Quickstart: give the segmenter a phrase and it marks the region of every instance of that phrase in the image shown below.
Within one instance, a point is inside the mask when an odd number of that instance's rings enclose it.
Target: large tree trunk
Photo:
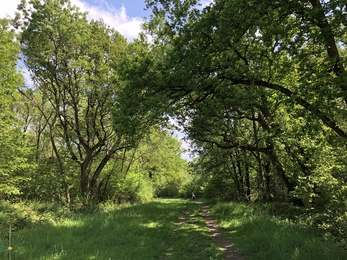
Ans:
[[[94,191],[97,189],[97,183],[102,171],[114,154],[118,149],[113,149],[107,153],[103,158],[99,164],[96,168],[94,172],[92,172],[93,157],[92,152],[88,152],[86,157],[84,161],[80,161],[80,184],[81,194],[83,198],[90,202],[92,200],[95,193]]]
[[[63,160],[59,152],[55,143],[54,133],[55,127],[55,123],[56,120],[54,118],[53,122],[54,122],[51,126],[50,124],[50,136],[52,147],[58,161],[59,172],[61,177],[62,183],[64,190],[64,191],[66,202],[69,205],[71,203],[71,199],[70,195],[69,186],[66,179],[64,168]]]
[[[255,119],[255,115],[253,115],[253,119],[252,121],[253,125],[253,129],[255,144],[256,149],[257,147],[256,154],[256,158],[258,166],[258,177],[260,185],[261,186],[263,190],[264,198],[262,199],[265,199],[266,195],[267,187],[266,183],[265,174],[262,161],[262,155],[260,151],[259,150],[259,141],[257,125]]]
[[[245,165],[245,181],[246,187],[245,185],[246,191],[246,199],[247,201],[251,201],[251,193],[250,178],[249,167],[247,163]]]
[[[87,200],[89,199],[90,190],[89,185],[90,172],[91,170],[90,168],[92,163],[91,160],[86,158],[83,162],[80,163],[80,184],[81,196]]]

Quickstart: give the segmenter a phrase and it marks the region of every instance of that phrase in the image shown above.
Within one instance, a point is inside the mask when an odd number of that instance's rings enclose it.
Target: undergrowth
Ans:
[[[318,209],[313,207],[309,208],[294,206],[290,204],[278,203],[270,203],[259,205],[259,207],[273,215],[280,219],[284,220],[288,220],[299,225],[303,227],[308,227],[316,229],[324,238],[333,241],[347,250],[347,214],[345,211],[327,208],[323,209]]]
[[[222,255],[217,249],[208,233],[197,204],[181,200],[156,200],[148,203],[131,205],[116,205],[112,203],[99,204],[88,208],[77,206],[70,208],[52,204],[45,204],[32,202],[12,203],[0,201],[0,245],[6,246],[8,239],[8,227],[12,225],[13,235],[13,253],[16,260],[45,259],[75,260],[96,259],[157,259],[163,257],[170,259],[221,259]],[[344,231],[334,233],[337,227],[326,225],[328,216],[310,209],[292,208],[288,206],[272,204],[261,205],[255,204],[229,203],[217,203],[210,203],[210,212],[220,224],[224,234],[228,236],[248,260],[264,259],[269,260],[295,260],[346,259],[346,251],[342,248],[345,244],[342,236],[337,236]],[[184,211],[189,211],[188,217],[180,229],[175,231],[178,219]],[[0,259],[4,259],[4,252],[0,254]]]
[[[346,253],[341,244],[337,244],[335,240],[330,236],[324,236],[319,229],[315,228],[308,223],[310,220],[304,221],[304,215],[299,216],[295,219],[294,214],[290,217],[284,215],[284,210],[275,214],[272,208],[253,204],[231,203],[218,203],[211,206],[211,212],[218,221],[226,234],[231,237],[232,241],[240,247],[247,259],[252,260],[264,259],[269,260],[277,260],[300,259],[304,260],[335,259],[346,259]]]
[[[64,260],[109,259],[126,260],[130,259],[143,260],[164,258],[175,260],[222,259],[220,251],[213,241],[200,214],[199,205],[184,200],[174,199],[161,199],[141,204],[126,205],[102,204],[88,208],[78,208],[70,209],[53,205],[29,204],[2,204],[2,208],[7,208],[3,218],[11,217],[5,221],[13,224],[15,228],[13,234],[13,259],[20,260],[51,260],[55,259]],[[177,230],[177,222],[182,213],[189,212],[189,219]],[[8,239],[4,235],[0,241],[0,245],[6,245]],[[0,252],[0,259],[4,259],[6,252]],[[2,231],[7,234],[8,229],[4,227]]]

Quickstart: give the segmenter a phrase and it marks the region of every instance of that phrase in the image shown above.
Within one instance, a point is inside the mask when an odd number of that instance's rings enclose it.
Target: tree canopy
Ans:
[[[29,136],[32,164],[37,168],[28,174],[31,180],[27,185],[19,186],[18,190],[28,198],[43,198],[58,199],[69,203],[79,197],[86,202],[99,201],[118,193],[114,189],[115,182],[110,182],[113,175],[120,176],[130,170],[124,171],[125,161],[130,167],[133,163],[135,153],[143,139],[149,137],[151,127],[159,121],[148,120],[144,117],[139,118],[139,124],[143,125],[143,130],[128,127],[130,118],[120,113],[122,105],[120,92],[126,84],[123,74],[128,73],[124,64],[133,49],[119,33],[101,21],[87,21],[86,14],[82,12],[68,0],[33,0],[27,1],[23,0],[18,7],[18,12],[14,21],[14,25],[20,33],[20,44],[14,40],[14,33],[3,23],[3,31],[9,30],[2,39],[8,48],[8,53],[2,52],[5,58],[1,61],[9,67],[2,67],[7,79],[3,86],[6,91],[20,93],[25,109],[18,110],[15,115],[25,117],[23,124]],[[17,74],[16,65],[19,49],[24,64],[29,71],[33,84],[30,88],[26,89],[14,81]],[[184,178],[180,172],[183,166],[176,166],[171,174],[175,175],[177,170],[177,179]],[[157,133],[164,141],[168,134],[162,130]],[[167,155],[163,154],[157,163],[162,164]],[[180,151],[173,155],[180,158]],[[184,160],[177,164],[185,165]],[[163,168],[162,176],[167,174]],[[48,195],[50,189],[55,192]],[[173,146],[167,149],[178,149]],[[142,166],[152,168],[153,165]]]
[[[15,20],[0,19],[0,199],[48,201],[83,205],[108,201],[115,203],[146,201],[155,197],[189,197],[193,193],[200,197],[248,202],[255,202],[302,206],[312,222],[343,237],[346,225],[347,165],[346,151],[347,137],[347,77],[346,73],[347,15],[346,1],[338,0],[271,1],[267,0],[215,0],[210,2],[194,0],[146,0],[147,7],[154,13],[144,22],[142,34],[132,42],[127,42],[121,34],[100,20],[91,20],[68,0],[21,0]],[[170,125],[173,120],[191,143],[191,151],[196,157],[189,163],[181,157],[183,150],[179,141],[172,136],[176,128]],[[33,84],[26,87],[18,60],[28,69]],[[311,213],[323,213],[315,219]]]
[[[308,205],[328,190],[332,192],[337,185],[344,190],[345,180],[343,173],[346,138],[345,112],[346,108],[346,73],[345,68],[346,48],[346,4],[342,1],[251,1],[233,1],[217,0],[204,7],[194,0],[181,1],[146,1],[147,7],[152,9],[154,15],[144,26],[149,39],[148,50],[135,65],[129,66],[131,74],[136,83],[128,86],[127,90],[134,98],[134,93],[148,109],[160,111],[167,107],[165,112],[176,116],[191,139],[202,161],[207,160],[206,171],[220,159],[211,155],[218,153],[223,154],[223,172],[227,166],[248,185],[245,193],[249,193],[249,188],[254,187],[253,197],[267,200],[284,198],[299,199],[303,204]],[[232,183],[239,189],[239,180],[232,177]],[[249,194],[238,198],[249,198]],[[322,179],[329,180],[323,184]]]
[[[23,132],[25,122],[24,119],[17,116],[19,111],[21,110],[21,106],[17,90],[23,83],[23,79],[20,72],[17,68],[17,59],[20,49],[19,43],[16,39],[17,36],[15,32],[11,30],[10,21],[6,19],[0,19],[0,107],[0,193],[0,198],[8,198],[12,195],[19,194],[18,184],[28,181],[28,177],[25,172],[29,166],[27,162],[29,154],[27,148],[27,141]]]
[[[143,25],[143,31],[139,38],[129,43],[117,32],[102,21],[88,21],[85,14],[67,0],[31,0],[21,2],[15,24],[21,33],[20,37],[10,30],[8,21],[2,21],[1,41],[6,48],[1,48],[1,91],[5,94],[2,117],[7,121],[0,133],[7,138],[1,141],[1,149],[16,148],[17,159],[22,168],[4,168],[13,178],[12,191],[27,198],[49,198],[69,203],[80,198],[89,202],[111,200],[117,202],[143,200],[156,196],[185,196],[193,191],[199,196],[244,201],[281,201],[336,212],[346,209],[345,202],[337,198],[344,197],[347,189],[345,173],[347,164],[345,153],[347,138],[346,113],[347,90],[346,63],[346,28],[347,8],[344,1],[265,1],[217,0],[203,6],[199,0],[173,1],[145,1],[154,14]],[[180,145],[166,129],[172,118],[183,128],[196,156],[189,168],[191,175],[187,174],[187,162],[181,159]],[[32,88],[23,88],[16,62],[18,52],[29,70],[34,84]],[[3,153],[2,165],[11,157],[11,153]],[[55,196],[46,196],[51,189]]]

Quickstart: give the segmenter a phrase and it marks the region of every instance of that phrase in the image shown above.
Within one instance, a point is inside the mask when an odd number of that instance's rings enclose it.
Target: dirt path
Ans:
[[[208,206],[198,203],[201,205],[202,215],[205,220],[205,221],[210,233],[214,240],[216,244],[220,248],[224,255],[224,259],[227,260],[231,259],[234,260],[245,260],[245,258],[239,255],[235,246],[230,240],[230,239],[225,236],[220,232],[218,224],[216,223],[208,213]]]
[[[182,226],[187,219],[189,214],[189,211],[185,211],[179,218],[179,220],[175,229],[174,228],[174,233]],[[162,257],[163,259],[168,258],[171,254],[173,250],[173,248],[172,246],[175,241],[176,238],[174,234],[171,239],[171,244],[167,249],[165,253]]]
[[[221,233],[218,225],[212,218],[208,213],[208,206],[203,204],[199,202],[195,202],[201,207],[201,214],[208,228],[209,232],[215,243],[220,249],[223,253],[225,260],[246,260],[238,253],[236,248],[234,244],[230,240],[230,239]],[[178,221],[177,225],[174,231],[174,233],[189,219],[189,211],[185,211],[180,217]],[[172,246],[169,246],[165,254],[162,258],[168,258],[171,254],[173,249]],[[173,235],[172,240],[172,245],[176,239],[174,235]]]

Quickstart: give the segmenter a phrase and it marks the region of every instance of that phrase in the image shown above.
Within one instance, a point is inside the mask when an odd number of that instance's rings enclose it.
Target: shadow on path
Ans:
[[[208,206],[201,203],[197,203],[201,205],[202,215],[204,219],[209,230],[209,232],[213,238],[216,244],[221,250],[223,252],[224,258],[226,260],[232,259],[233,260],[245,260],[245,258],[239,255],[237,249],[233,243],[231,242],[229,238],[228,238],[220,232],[218,225],[212,218],[208,213]]]
[[[204,226],[207,227],[204,235],[212,238],[211,243],[214,244],[215,254],[211,259],[238,260],[245,260],[245,258],[239,254],[239,252],[236,247],[227,236],[221,233],[218,225],[208,213],[208,206],[200,202],[193,202],[192,206],[185,210],[179,218],[171,238],[171,242],[162,258],[163,259],[178,259],[179,256],[177,250],[180,250],[180,257],[187,257],[183,259],[191,259],[195,255],[190,254],[190,256],[183,256],[182,251],[187,252],[193,252],[188,246],[192,246],[183,238],[188,236],[187,227],[191,225],[195,225],[191,232],[195,233],[194,242],[199,244],[200,250],[211,250],[204,247],[208,244],[203,245],[197,240],[202,234],[201,229],[197,228],[196,225]],[[200,225],[196,220],[201,219]],[[191,233],[191,238],[193,237]]]

